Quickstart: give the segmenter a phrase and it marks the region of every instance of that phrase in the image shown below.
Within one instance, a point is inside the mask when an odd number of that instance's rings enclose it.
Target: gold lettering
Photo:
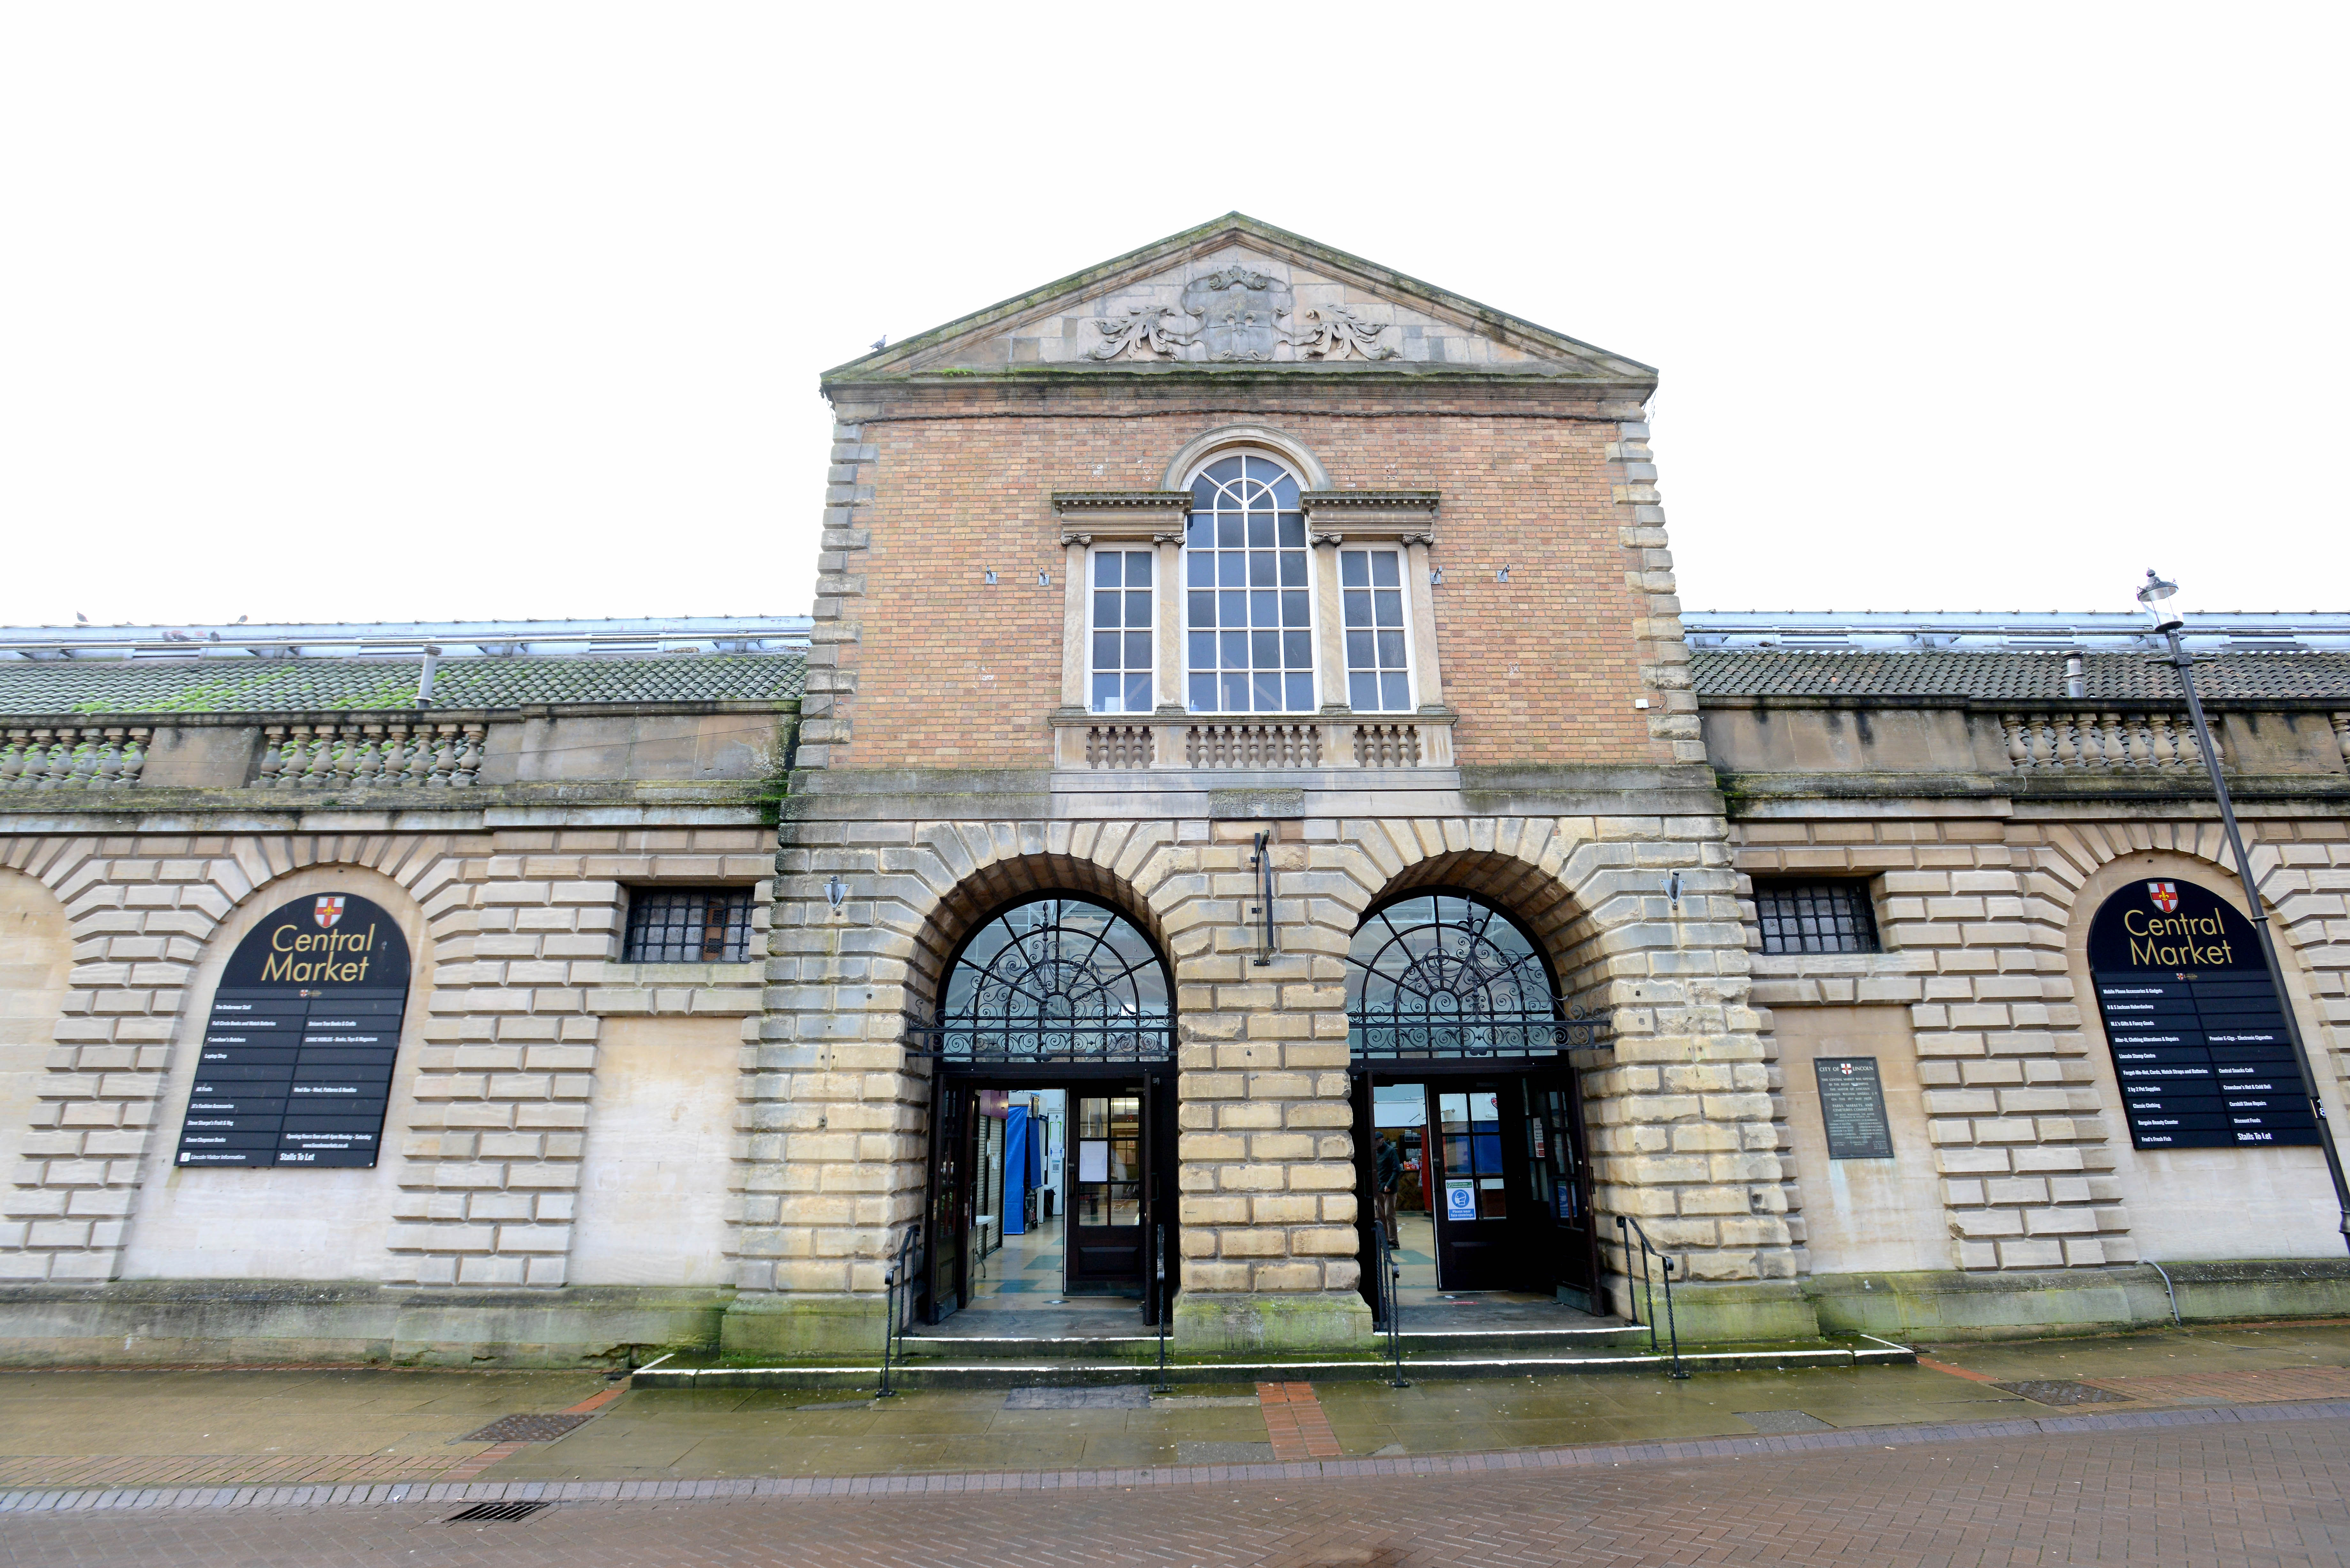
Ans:
[[[2123,922],[2126,932],[2135,938],[2153,934],[2143,928],[2145,918],[2141,912],[2134,909],[2126,909],[2124,914]],[[2133,919],[2139,921],[2140,925],[2135,926],[2131,924]]]
[[[283,953],[290,950],[279,940],[288,933],[296,931],[296,928],[289,924],[279,927],[273,932],[270,944],[271,950]]]
[[[264,984],[275,981],[284,983],[291,981],[290,971],[292,961],[286,957],[277,957],[265,961],[260,978]]]

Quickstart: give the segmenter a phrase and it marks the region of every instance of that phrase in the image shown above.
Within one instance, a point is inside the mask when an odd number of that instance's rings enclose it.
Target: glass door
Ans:
[[[1511,1233],[1510,1183],[1505,1163],[1501,1082],[1454,1080],[1431,1085],[1429,1095],[1434,1136],[1428,1140],[1435,1167],[1429,1193],[1434,1212],[1438,1284],[1444,1291],[1508,1290],[1519,1283]]]
[[[1540,1260],[1545,1272],[1534,1285],[1579,1310],[1591,1311],[1596,1273],[1596,1235],[1591,1214],[1590,1170],[1584,1158],[1578,1084],[1572,1067],[1562,1066],[1550,1073],[1520,1081],[1527,1111],[1524,1130],[1534,1223],[1527,1237],[1529,1256]]]
[[[1145,1257],[1145,1165],[1143,1101],[1139,1085],[1074,1088],[1072,1198],[1066,1284],[1072,1293],[1128,1293],[1141,1289]]]
[[[966,1176],[970,1168],[969,1129],[976,1093],[946,1079],[943,1074],[934,1078],[931,1134],[930,1201],[925,1227],[927,1305],[926,1321],[936,1324],[957,1311],[968,1297],[966,1231],[970,1211]]]

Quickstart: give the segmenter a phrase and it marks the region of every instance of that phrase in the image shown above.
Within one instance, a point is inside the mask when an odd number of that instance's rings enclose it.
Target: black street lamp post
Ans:
[[[2276,996],[2316,1125],[2336,1198],[2342,1234],[2350,1245],[2350,1188],[2319,1089],[2319,1085],[2272,935],[2265,901],[2258,889],[2192,675],[2194,661],[2185,651],[2181,637],[2183,616],[2169,604],[2178,588],[2148,569],[2147,584],[2136,594],[2158,632],[2166,638],[2170,654],[2165,661],[2176,668],[2195,736],[2215,793],[2226,835],[2251,914],[2254,932]]]

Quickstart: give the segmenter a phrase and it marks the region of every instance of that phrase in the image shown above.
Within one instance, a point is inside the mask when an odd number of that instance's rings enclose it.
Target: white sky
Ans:
[[[2205,608],[2350,608],[2339,463],[2345,353],[2343,6],[2137,5],[1076,7],[208,4],[13,5],[0,11],[0,622],[171,621],[804,612],[808,602],[827,427],[820,369],[1234,208],[1661,368],[1655,441],[1687,605],[1720,608],[2122,608],[2144,567],[2158,565]]]

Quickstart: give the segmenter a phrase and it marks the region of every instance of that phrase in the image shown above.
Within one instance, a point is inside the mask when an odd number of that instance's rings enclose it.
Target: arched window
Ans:
[[[1561,1004],[1547,961],[1526,932],[1495,906],[1461,892],[1407,895],[1367,915],[1350,945],[1347,985],[1351,1054],[1358,1059],[1519,1057],[1543,1055],[1599,1044],[1606,1027]]]
[[[1312,570],[1297,480],[1288,468],[1270,456],[1249,451],[1218,457],[1200,469],[1190,483],[1192,499],[1184,547],[1187,705],[1194,712],[1309,712],[1316,707]]]
[[[1149,937],[1107,905],[1076,897],[1054,896],[1021,902],[990,918],[966,940],[949,970],[935,1051],[949,1061],[1010,1064],[1159,1062],[1171,1059],[1171,986],[1167,968]]]

